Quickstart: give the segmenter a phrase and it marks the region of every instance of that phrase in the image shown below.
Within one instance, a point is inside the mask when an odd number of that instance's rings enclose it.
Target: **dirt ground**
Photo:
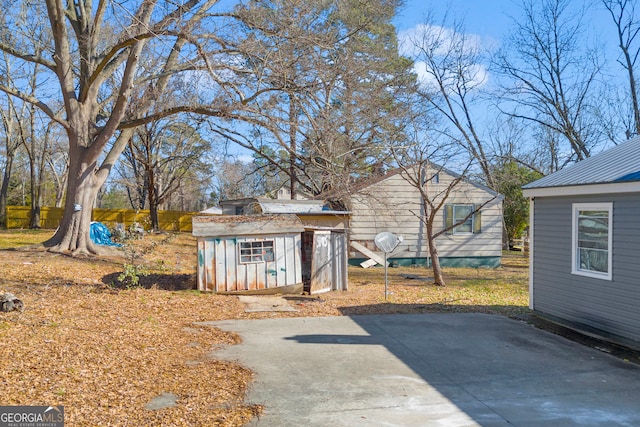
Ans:
[[[248,318],[439,312],[479,312],[521,317],[528,312],[527,259],[520,253],[508,253],[499,269],[445,269],[446,287],[434,287],[430,280],[430,271],[422,268],[389,268],[389,294],[385,300],[383,268],[349,268],[349,290],[313,296],[291,295],[286,298],[297,311],[246,313],[237,297],[197,292],[195,279],[196,259],[194,238],[188,234],[147,235],[128,246],[124,255],[106,258],[77,258],[46,252],[42,247],[28,245],[44,241],[51,231],[0,232],[0,293],[11,292],[26,304],[23,312],[0,313],[0,402],[5,405],[64,405],[67,425],[80,426],[152,426],[241,426],[262,410],[259,406],[248,406],[242,401],[253,374],[242,366],[209,358],[208,354],[215,348],[237,342],[238,337],[216,329],[193,326],[198,321]],[[177,394],[177,406],[160,410],[148,410],[143,407],[153,398],[165,392]],[[127,286],[118,280],[126,265],[130,271],[141,273],[139,286]]]

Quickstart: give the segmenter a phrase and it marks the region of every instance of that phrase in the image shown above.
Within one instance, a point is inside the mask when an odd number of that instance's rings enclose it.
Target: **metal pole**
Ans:
[[[388,276],[387,272],[388,268],[387,257],[387,252],[384,253],[385,271],[385,300],[387,300],[388,292]]]

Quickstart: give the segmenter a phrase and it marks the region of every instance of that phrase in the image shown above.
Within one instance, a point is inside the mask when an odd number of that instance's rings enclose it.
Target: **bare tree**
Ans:
[[[25,23],[43,26],[45,47],[37,50],[30,34],[15,26],[16,20],[8,19],[0,43],[0,49],[22,64],[37,64],[45,71],[42,78],[53,79],[59,87],[57,93],[64,107],[59,115],[48,102],[53,98],[50,83],[37,95],[29,95],[15,82],[0,81],[0,91],[33,104],[65,129],[69,142],[69,169],[63,219],[55,235],[45,244],[55,251],[69,251],[73,254],[99,253],[104,249],[94,244],[89,237],[91,211],[98,192],[137,126],[182,112],[193,112],[217,117],[229,116],[234,102],[245,102],[252,97],[220,76],[222,68],[234,71],[234,64],[228,48],[220,42],[215,19],[223,15],[212,9],[218,0],[194,1],[177,4],[165,1],[110,2],[103,0],[78,0],[70,3],[60,0],[46,0],[46,11],[36,8],[18,11],[12,2],[3,2],[4,16],[21,13],[26,14]],[[166,90],[170,81],[182,80],[189,73],[199,74],[201,83],[196,88],[183,86],[184,91],[191,89],[195,94],[188,104],[169,104],[156,102]],[[132,103],[133,88],[141,95]],[[143,66],[151,63],[162,65],[152,68]]]
[[[430,107],[434,116],[434,128],[442,137],[456,142],[474,158],[487,185],[493,188],[494,184],[491,172],[491,159],[488,150],[488,142],[482,134],[477,116],[480,104],[486,105],[482,90],[487,78],[487,72],[483,62],[482,47],[478,38],[467,33],[463,24],[458,21],[448,26],[446,16],[443,23],[437,25],[431,17],[414,32],[406,37],[404,50],[411,52],[422,77],[419,90],[420,100]]]
[[[215,178],[215,191],[217,201],[242,198],[254,197],[263,190],[260,180],[260,176],[256,172],[255,165],[251,163],[246,163],[236,159],[224,159],[217,164]]]
[[[207,170],[208,166],[201,159],[210,146],[201,136],[197,128],[177,116],[171,119],[159,121],[143,125],[137,128],[125,150],[123,158],[122,166],[132,172],[125,175],[132,180],[125,180],[128,190],[138,195],[138,204],[135,208],[142,209],[148,200],[152,230],[159,231],[158,209],[180,187],[184,177],[197,171]]]
[[[8,191],[13,169],[15,157],[18,150],[21,146],[26,148],[26,141],[30,118],[29,113],[34,111],[29,109],[27,104],[21,102],[8,95],[6,97],[6,103],[3,102],[0,108],[0,116],[2,120],[4,139],[5,160],[4,165],[2,183],[0,189],[0,226],[6,227],[6,212]],[[30,79],[28,73],[14,71],[14,65],[11,57],[3,52],[3,60],[0,66],[0,74],[3,80],[8,82],[18,80],[26,79],[33,84],[33,79]],[[27,91],[32,91],[35,89],[32,84],[27,87]]]
[[[2,178],[2,182],[0,188],[0,227],[6,227],[6,212],[9,187],[13,169],[16,152],[21,145],[21,141],[17,127],[15,114],[16,114],[15,106],[11,102],[11,98],[8,98],[8,103],[5,108],[0,108],[0,115],[2,119],[4,146],[4,164]]]
[[[507,47],[498,54],[495,61],[496,69],[504,76],[504,105],[517,105],[514,109],[506,112],[510,115],[543,126],[560,135],[568,145],[571,153],[568,160],[580,160],[589,157],[594,146],[601,141],[602,133],[596,108],[595,89],[601,71],[597,50],[586,47],[588,39],[583,24],[584,11],[573,9],[569,0],[524,0],[521,7],[522,15],[513,19],[515,29],[508,41]]]
[[[468,174],[475,160],[456,140],[437,139],[431,138],[428,131],[432,126],[429,116],[419,112],[414,114],[406,128],[408,137],[404,146],[392,148],[393,157],[401,172],[403,179],[420,194],[420,210],[411,210],[412,214],[420,220],[424,227],[434,279],[434,285],[445,286],[446,282],[442,271],[438,249],[438,238],[467,222],[480,212],[482,208],[499,200],[499,195],[474,205],[463,217],[457,218],[451,213],[443,223],[442,218],[448,204],[469,201],[460,199],[465,197],[464,186],[468,184]],[[455,165],[460,172],[452,172],[446,165]],[[441,179],[446,175],[448,179]]]
[[[640,40],[638,36],[640,32],[640,20],[636,13],[636,2],[628,0],[601,0],[604,6],[610,14],[616,28],[618,45],[622,58],[617,61],[627,72],[628,92],[628,102],[631,108],[633,117],[632,127],[627,127],[626,132],[626,137],[629,138],[633,135],[640,135],[640,104],[638,98],[638,90],[636,78],[636,65],[640,51]]]
[[[483,207],[495,201],[498,196],[485,201],[481,204],[475,204],[464,217],[450,221],[442,227],[440,219],[447,204],[451,202],[456,192],[467,180],[468,167],[460,175],[449,171],[442,166],[430,161],[429,156],[419,157],[413,149],[411,156],[413,160],[411,164],[400,163],[403,178],[413,187],[419,191],[421,198],[420,211],[411,212],[423,223],[428,246],[432,270],[434,277],[434,284],[441,287],[446,285],[440,262],[438,247],[438,238],[465,223],[480,212]],[[432,185],[433,179],[446,173],[454,178],[445,185]],[[437,190],[431,191],[434,186]]]
[[[8,190],[15,156],[18,149],[22,148],[27,157],[29,173],[29,201],[31,210],[30,217],[30,228],[40,228],[40,209],[42,201],[42,189],[45,176],[45,168],[48,152],[47,146],[50,128],[42,130],[39,121],[37,108],[30,103],[19,103],[11,97],[7,97],[7,105],[0,112],[4,129],[5,149],[5,165],[2,184],[0,191],[0,206],[2,222],[2,226],[6,226],[4,216],[6,211]],[[35,90],[37,69],[31,76],[25,75],[17,77],[27,79],[31,90]]]
[[[54,192],[53,205],[59,208],[63,206],[64,197],[68,175],[69,163],[69,156],[68,143],[60,126],[47,126],[47,134],[49,151],[46,156],[46,161],[49,173],[48,176],[51,177]]]

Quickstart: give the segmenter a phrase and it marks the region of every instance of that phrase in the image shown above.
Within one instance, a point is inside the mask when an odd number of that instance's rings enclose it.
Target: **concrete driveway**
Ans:
[[[313,427],[345,426],[640,426],[640,367],[535,328],[524,323],[497,316],[478,314],[424,314],[312,318],[289,318],[211,322],[204,323],[241,334],[244,343],[213,352],[214,357],[237,361],[256,372],[256,380],[248,396],[250,402],[266,405],[265,413],[251,425],[276,427],[295,426]]]

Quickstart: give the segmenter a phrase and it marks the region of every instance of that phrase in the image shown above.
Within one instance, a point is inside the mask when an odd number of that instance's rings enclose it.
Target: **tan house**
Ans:
[[[351,214],[349,227],[351,247],[349,264],[356,265],[366,260],[367,256],[354,247],[378,251],[373,240],[378,233],[388,231],[403,237],[403,241],[389,257],[389,262],[398,265],[429,265],[429,253],[423,218],[425,218],[420,192],[407,179],[406,173],[398,169],[387,173],[368,183],[351,196],[350,210]],[[437,216],[433,231],[437,232],[465,219],[474,209],[478,212],[436,239],[441,264],[445,266],[500,267],[502,250],[503,196],[484,186],[462,178],[453,188]],[[430,199],[437,201],[443,199],[443,193],[460,175],[433,164],[429,169],[422,172]]]

